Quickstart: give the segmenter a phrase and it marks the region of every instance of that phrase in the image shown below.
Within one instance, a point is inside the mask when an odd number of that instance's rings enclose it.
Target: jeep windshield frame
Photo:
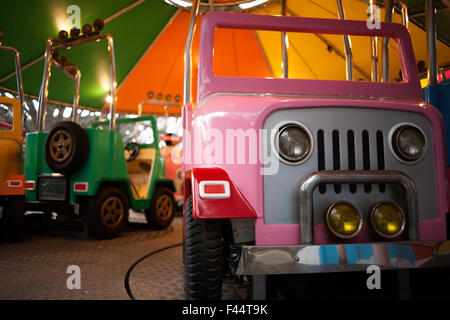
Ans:
[[[200,41],[198,87],[198,102],[210,95],[216,93],[244,94],[249,93],[315,96],[331,96],[408,99],[423,100],[423,96],[420,84],[411,41],[408,31],[405,27],[399,24],[382,22],[380,29],[368,29],[365,21],[340,20],[292,17],[270,16],[216,12],[206,14],[202,22]],[[403,82],[396,83],[384,82],[333,80],[297,79],[275,78],[228,77],[218,76],[213,73],[214,41],[215,28],[262,30],[269,31],[313,33],[391,38],[396,42],[399,54],[399,59],[403,77]]]

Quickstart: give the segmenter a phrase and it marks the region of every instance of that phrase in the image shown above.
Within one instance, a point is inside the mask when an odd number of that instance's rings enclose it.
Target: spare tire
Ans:
[[[89,142],[88,137],[83,128],[76,123],[68,121],[57,123],[47,136],[45,147],[45,158],[48,165],[54,172],[63,173],[71,173],[76,171],[84,165],[87,159],[89,152]]]

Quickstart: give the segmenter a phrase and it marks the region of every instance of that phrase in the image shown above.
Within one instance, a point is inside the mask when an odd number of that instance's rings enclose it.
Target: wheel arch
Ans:
[[[155,183],[155,191],[157,187],[165,187],[169,189],[173,192],[176,192],[175,183],[170,179],[167,178],[163,179],[158,179]]]
[[[131,207],[131,203],[132,195],[130,185],[125,181],[104,180],[98,184],[97,190],[95,190],[95,194],[98,194],[99,190],[107,186],[111,186],[116,188],[120,190],[124,193],[127,198],[129,206]]]

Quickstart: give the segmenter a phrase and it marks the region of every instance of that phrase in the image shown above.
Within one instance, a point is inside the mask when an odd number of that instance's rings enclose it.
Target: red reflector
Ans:
[[[222,184],[218,185],[214,185],[210,184],[212,185],[205,185],[204,188],[204,192],[207,194],[221,194],[225,193],[225,186]]]
[[[34,190],[35,186],[35,182],[33,181],[26,181],[25,184],[25,189],[28,190]]]
[[[22,187],[22,181],[20,180],[8,180],[7,183],[8,183],[8,187],[11,188],[18,188]]]
[[[87,192],[88,190],[88,183],[74,183],[74,191],[77,192]]]
[[[201,181],[199,185],[199,194],[201,198],[206,199],[226,199],[230,198],[231,193],[230,192],[230,185],[228,181]]]

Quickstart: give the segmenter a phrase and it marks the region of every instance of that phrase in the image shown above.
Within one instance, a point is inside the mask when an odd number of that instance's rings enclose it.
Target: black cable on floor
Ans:
[[[139,263],[155,254],[183,245],[183,243],[180,243],[172,245],[153,251],[137,260],[128,270],[125,277],[124,282],[127,293],[132,300],[137,300],[135,296],[133,294],[129,284],[129,279],[132,271]]]

